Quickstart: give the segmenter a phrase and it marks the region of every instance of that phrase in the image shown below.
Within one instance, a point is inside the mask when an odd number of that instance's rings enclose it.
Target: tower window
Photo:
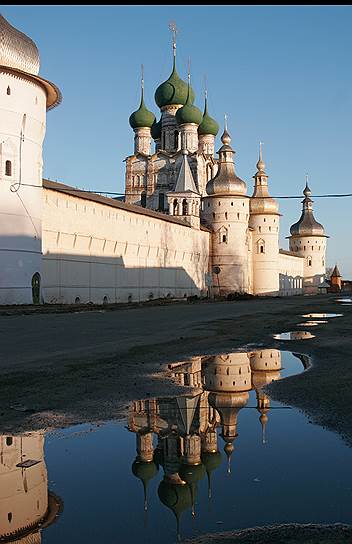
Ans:
[[[237,218],[239,221],[240,217],[240,215],[238,212],[237,214]]]
[[[182,204],[182,215],[188,215],[188,204],[186,199],[183,199]]]
[[[225,219],[229,218],[228,217],[228,215],[226,211],[225,213]]]
[[[5,175],[7,176],[11,176],[12,174],[12,164],[10,160],[6,160],[5,165]]]
[[[13,438],[11,437],[6,437],[6,444],[7,446],[11,446],[13,443]]]
[[[174,147],[176,151],[178,150],[179,134],[179,133],[176,129],[174,132]]]
[[[147,200],[147,196],[145,191],[144,190],[141,194],[141,206],[145,208],[146,208]]]
[[[260,253],[264,253],[264,246],[262,245],[260,245]]]
[[[164,198],[164,193],[159,193],[159,211],[164,211],[165,207],[164,206],[165,201]]]
[[[307,258],[308,266],[310,266],[311,268],[312,264],[312,258],[310,257]]]
[[[9,85],[7,88],[7,95],[11,95],[11,90]]]

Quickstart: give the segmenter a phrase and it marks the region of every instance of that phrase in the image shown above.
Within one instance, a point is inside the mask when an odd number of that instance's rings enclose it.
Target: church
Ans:
[[[209,111],[206,93],[203,113],[196,105],[189,74],[187,83],[177,73],[176,41],[174,32],[171,75],[155,89],[155,101],[160,113],[159,121],[145,104],[143,77],[139,108],[130,115],[129,122],[134,134],[134,152],[126,158],[125,199],[106,197],[43,178],[43,144],[46,127],[46,112],[59,105],[62,99],[59,87],[39,75],[40,63],[39,51],[31,39],[0,16],[0,137],[0,260],[0,304],[51,304],[136,302],[161,298],[180,298],[196,295],[225,296],[237,293],[247,293],[260,296],[285,296],[317,293],[325,278],[326,233],[313,214],[312,194],[307,182],[303,193],[301,217],[290,227],[289,250],[279,248],[280,215],[277,202],[269,195],[268,178],[260,146],[252,196],[247,193],[247,183],[237,175],[230,133],[226,118],[219,151],[215,154],[215,140],[220,127]]]

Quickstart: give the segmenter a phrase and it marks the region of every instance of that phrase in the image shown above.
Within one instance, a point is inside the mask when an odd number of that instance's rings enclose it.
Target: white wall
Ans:
[[[10,74],[2,67],[0,82],[0,243],[0,304],[32,303],[31,279],[34,273],[41,272],[41,258],[42,146],[45,133],[46,111],[46,92],[38,85],[17,75]],[[12,176],[5,175],[6,160],[12,161]],[[21,130],[24,136],[21,142]]]
[[[326,249],[326,236],[292,236],[289,238],[290,250],[303,258],[304,268],[304,292],[308,294],[315,294],[319,292],[318,286],[325,280],[326,263],[325,259]]]
[[[122,207],[116,207],[49,189],[44,189],[43,228],[43,295],[46,303],[74,303],[77,296],[83,302],[103,303],[104,297],[110,302],[138,301],[167,296],[180,297],[206,292],[205,274],[208,270],[209,246],[209,233],[204,230],[196,230],[182,224],[176,223],[161,215],[161,219],[151,216],[156,212],[135,213]]]
[[[279,272],[279,288],[280,286],[279,295],[282,296],[288,296],[302,294],[303,292],[304,259],[294,255],[286,254],[289,252],[283,253],[281,249],[279,252],[278,268]]]
[[[279,254],[279,214],[251,214],[249,224],[252,229],[252,250],[253,284],[253,294],[258,295],[266,296],[279,294],[278,256]],[[263,246],[263,253],[260,251]]]

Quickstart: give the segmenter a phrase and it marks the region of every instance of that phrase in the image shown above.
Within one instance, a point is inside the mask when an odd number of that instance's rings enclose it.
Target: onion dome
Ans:
[[[155,115],[146,108],[144,101],[144,83],[142,79],[141,100],[140,105],[138,109],[130,115],[129,121],[130,125],[133,129],[142,128],[151,128],[156,121]]]
[[[0,65],[17,69],[34,75],[38,75],[40,66],[40,61],[39,52],[35,43],[27,36],[9,24],[4,17],[0,15]]]
[[[206,135],[210,134],[211,135],[216,136],[219,130],[219,126],[217,122],[211,117],[209,116],[207,106],[207,93],[205,96],[205,104],[203,116],[202,121],[198,128],[198,134],[201,135]]]
[[[160,109],[164,106],[174,104],[181,105],[185,105],[189,94],[190,103],[193,104],[195,97],[194,90],[190,87],[189,92],[187,83],[182,80],[179,76],[176,69],[176,57],[174,53],[173,69],[169,78],[158,87],[155,93],[155,100]]]
[[[201,463],[196,465],[182,464],[179,471],[180,476],[185,482],[189,484],[193,484],[199,482],[205,476],[206,472],[204,465]]]
[[[188,124],[192,123],[193,124],[200,125],[202,121],[202,113],[197,107],[192,104],[194,99],[191,101],[190,89],[191,91],[190,83],[190,79],[189,77],[188,86],[188,90],[187,99],[185,105],[177,110],[176,114],[176,118],[178,125]]]
[[[221,138],[223,144],[218,152],[219,156],[217,173],[215,177],[208,181],[206,188],[207,195],[236,196],[241,196],[246,194],[246,183],[235,174],[235,167],[233,157],[235,151],[230,147],[231,138],[225,125],[225,129]]]
[[[221,453],[218,451],[213,452],[204,452],[202,455],[202,461],[205,467],[207,475],[208,481],[208,498],[211,498],[211,473],[215,470],[221,465],[222,459]]]
[[[158,471],[156,464],[152,461],[148,462],[144,461],[141,461],[137,458],[132,465],[132,471],[135,476],[142,481],[144,493],[144,509],[147,510],[147,486],[149,481],[154,478]]]
[[[154,122],[151,128],[151,134],[153,139],[156,140],[160,140],[161,138],[161,118],[157,123],[155,119]]]
[[[275,199],[271,198],[268,191],[268,177],[265,171],[265,164],[262,158],[262,153],[261,144],[260,142],[259,158],[257,165],[257,173],[253,176],[255,180],[255,185],[253,194],[250,200],[250,215],[261,214],[272,214],[279,215],[278,209],[278,205]]]
[[[179,534],[179,524],[180,516],[184,511],[192,506],[192,495],[190,487],[186,483],[180,484],[175,484],[168,481],[162,480],[158,487],[158,495],[161,502],[174,513],[177,521],[177,531]]]
[[[313,213],[312,201],[310,197],[312,194],[307,182],[303,193],[305,197],[302,202],[303,203],[303,207],[301,216],[298,222],[292,225],[290,229],[291,236],[322,236],[326,237],[323,226],[315,220]]]

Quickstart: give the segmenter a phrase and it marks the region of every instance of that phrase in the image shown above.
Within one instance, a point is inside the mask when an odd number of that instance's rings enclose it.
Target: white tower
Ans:
[[[46,125],[46,110],[55,107],[61,100],[60,92],[55,85],[38,76],[40,63],[38,50],[33,41],[12,26],[0,15],[0,107],[1,111],[0,126],[0,304],[39,303],[41,299],[40,289],[42,250],[41,242],[42,192],[42,148]]]
[[[301,216],[298,222],[292,225],[290,229],[289,245],[290,251],[294,252],[299,256],[304,257],[304,271],[303,288],[305,293],[310,294],[314,294],[318,293],[318,287],[325,280],[326,263],[325,259],[326,249],[326,240],[328,237],[325,233],[322,225],[315,220],[313,213],[312,201],[310,197],[312,194],[307,181],[304,191],[303,208]]]
[[[226,126],[221,139],[223,144],[219,151],[218,171],[214,178],[209,181],[206,186],[207,196],[203,200],[202,218],[205,224],[212,229],[212,246],[211,257],[213,277],[213,285],[218,286],[221,296],[233,292],[249,292],[249,269],[248,265],[249,237],[248,225],[249,217],[249,198],[246,194],[246,184],[235,173],[235,167],[233,157],[235,152],[230,145],[231,139]]]
[[[250,216],[249,225],[252,229],[252,238],[253,294],[262,295],[277,295],[279,291],[279,273],[278,269],[279,247],[279,217],[278,206],[275,200],[270,197],[268,190],[268,177],[265,172],[265,164],[262,159],[262,150],[260,143],[259,158],[257,165],[257,171],[254,177],[255,181],[254,193],[250,201]]]

